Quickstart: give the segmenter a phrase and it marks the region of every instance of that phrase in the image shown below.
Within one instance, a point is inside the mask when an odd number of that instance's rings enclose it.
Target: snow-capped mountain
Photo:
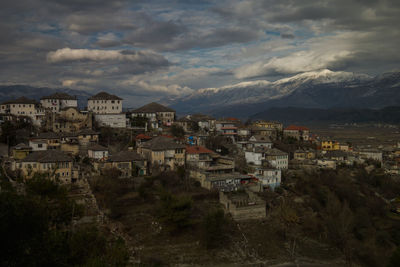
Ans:
[[[354,91],[362,85],[367,85],[382,79],[364,74],[360,74],[348,72],[335,72],[325,69],[324,70],[301,73],[291,77],[285,78],[271,82],[271,81],[262,80],[243,82],[237,84],[214,88],[201,89],[190,95],[176,99],[169,104],[180,113],[206,112],[211,113],[215,113],[223,109],[237,109],[244,105],[250,110],[260,111],[258,106],[295,106],[305,107],[309,106],[321,108],[326,105],[330,106],[329,101],[331,101],[334,106],[339,105],[338,98],[342,95],[348,97],[348,93]],[[359,95],[371,93],[375,94],[377,89],[373,86],[366,86]],[[350,92],[342,92],[345,87]]]

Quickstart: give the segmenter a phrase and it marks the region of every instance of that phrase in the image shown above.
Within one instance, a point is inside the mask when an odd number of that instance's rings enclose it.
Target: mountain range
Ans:
[[[201,89],[192,94],[172,100],[166,101],[169,106],[177,110],[178,114],[193,113],[204,113],[217,116],[233,116],[241,118],[247,118],[257,113],[261,113],[271,108],[278,107],[283,108],[288,107],[311,108],[318,109],[341,108],[378,109],[388,106],[395,106],[399,104],[400,98],[400,72],[391,72],[373,77],[368,75],[348,72],[335,72],[325,69],[325,70],[302,73],[291,77],[271,82],[264,80],[252,81],[216,88]]]

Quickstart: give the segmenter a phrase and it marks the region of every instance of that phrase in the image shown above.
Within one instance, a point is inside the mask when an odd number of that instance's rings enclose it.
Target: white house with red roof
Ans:
[[[203,168],[208,167],[210,166],[212,161],[213,161],[212,155],[214,152],[204,147],[200,146],[187,146],[186,149],[186,164],[193,167]]]

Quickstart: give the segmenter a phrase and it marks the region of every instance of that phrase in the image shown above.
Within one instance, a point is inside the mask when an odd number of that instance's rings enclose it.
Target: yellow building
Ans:
[[[21,143],[12,148],[12,155],[14,159],[19,160],[23,159],[29,155],[32,151],[32,149],[30,146],[23,144],[25,143]]]
[[[330,140],[326,140],[321,142],[321,149],[325,151],[331,151],[340,150],[340,146],[339,142]]]
[[[268,121],[257,121],[252,125],[259,127],[269,129],[274,129],[278,131],[282,131],[283,127],[283,124],[278,122]]]
[[[20,170],[23,178],[28,179],[32,177],[36,173],[47,174],[49,178],[54,179],[59,179],[60,182],[65,183],[71,183],[73,176],[72,170],[73,164],[73,158],[60,151],[54,150],[49,150],[47,151],[37,151],[33,152],[23,159],[15,162],[14,170]]]
[[[316,156],[315,151],[311,150],[305,150],[299,149],[301,150],[296,150],[293,154],[294,159],[297,160],[315,159]]]

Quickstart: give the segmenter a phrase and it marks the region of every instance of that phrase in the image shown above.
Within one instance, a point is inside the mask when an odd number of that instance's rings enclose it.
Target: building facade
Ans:
[[[117,114],[122,113],[122,105],[123,99],[115,95],[112,95],[105,92],[101,92],[89,98],[88,99],[87,110],[92,112],[95,114]]]
[[[54,94],[47,96],[41,98],[40,102],[43,107],[51,111],[52,112],[59,112],[63,109],[65,108],[72,107],[76,108],[78,107],[77,98],[68,94],[64,93],[54,93]]]

